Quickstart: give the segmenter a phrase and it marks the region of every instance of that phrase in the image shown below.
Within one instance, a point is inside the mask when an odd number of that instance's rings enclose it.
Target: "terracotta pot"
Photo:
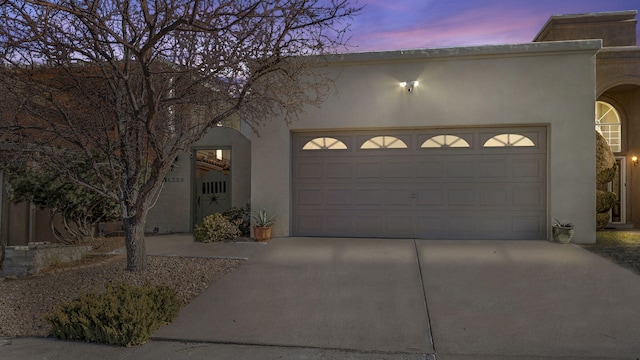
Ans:
[[[254,229],[254,236],[257,241],[263,241],[261,242],[267,241],[271,239],[271,227],[262,227],[254,226],[253,231]]]

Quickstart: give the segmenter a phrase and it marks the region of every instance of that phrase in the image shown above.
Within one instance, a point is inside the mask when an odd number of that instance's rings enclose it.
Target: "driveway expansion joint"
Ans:
[[[424,284],[423,273],[418,250],[416,239],[413,240],[418,269],[420,277],[420,285],[422,289],[424,303],[427,320],[428,330],[428,342],[432,349],[433,349],[434,355],[437,351],[434,342],[433,334],[433,330],[431,324],[431,317],[429,313],[428,300],[427,302],[426,290]],[[435,360],[435,355],[432,359]]]

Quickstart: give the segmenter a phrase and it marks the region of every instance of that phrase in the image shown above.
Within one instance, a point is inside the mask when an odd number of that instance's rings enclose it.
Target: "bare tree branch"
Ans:
[[[144,226],[148,210],[160,191],[164,177],[178,153],[187,150],[211,128],[233,117],[238,117],[255,131],[268,120],[284,116],[286,121],[294,121],[307,105],[319,105],[333,83],[315,70],[317,57],[344,48],[349,19],[361,10],[346,0],[62,0],[3,0],[0,4],[0,54],[3,63],[0,69],[0,141],[14,144],[16,149],[32,148],[38,150],[39,160],[73,181],[119,202],[128,250],[128,269],[144,269]],[[71,152],[91,166],[96,175],[93,182],[80,176],[62,159]],[[103,186],[116,181],[116,188]]]

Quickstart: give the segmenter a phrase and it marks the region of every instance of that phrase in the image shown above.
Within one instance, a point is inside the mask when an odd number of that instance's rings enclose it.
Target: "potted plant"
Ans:
[[[272,225],[275,224],[275,215],[268,215],[267,210],[263,209],[253,216],[254,222],[254,226],[253,228],[254,232],[254,236],[257,241],[268,241],[271,237],[271,233]]]
[[[567,222],[560,221],[556,219],[552,227],[552,233],[554,241],[564,244],[570,243],[574,235],[574,227],[571,223]]]

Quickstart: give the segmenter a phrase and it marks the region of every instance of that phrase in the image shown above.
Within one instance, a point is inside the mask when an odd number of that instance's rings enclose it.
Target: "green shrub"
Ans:
[[[616,194],[612,192],[600,190],[596,190],[596,213],[608,213],[609,210],[614,207],[616,202],[617,198]]]
[[[607,141],[600,133],[596,131],[596,184],[605,184],[613,180],[615,175],[617,166],[616,165],[615,157],[609,146]]]
[[[76,340],[124,346],[137,345],[145,343],[157,329],[173,320],[180,310],[180,303],[175,290],[165,286],[146,285],[141,287],[136,287],[124,284],[108,284],[105,294],[91,293],[81,295],[78,299],[60,305],[47,319],[53,326],[52,334],[57,338],[64,340]]]
[[[237,220],[231,221],[220,213],[215,213],[206,217],[205,217],[202,223],[195,226],[194,231],[194,237],[196,242],[212,242],[236,239],[242,234],[238,227],[242,220]]]
[[[246,205],[244,208],[232,207],[221,214],[231,221],[235,223],[239,221],[238,226],[242,236],[250,236],[250,206]]]
[[[604,185],[613,180],[617,171],[617,167],[614,155],[609,146],[606,139],[596,130],[596,184]],[[606,227],[610,220],[609,211],[615,204],[616,198],[616,194],[608,191],[596,190],[596,229],[600,230]]]
[[[597,213],[596,216],[596,229],[601,230],[605,228],[609,223],[610,219],[610,215],[607,211],[607,213]]]

